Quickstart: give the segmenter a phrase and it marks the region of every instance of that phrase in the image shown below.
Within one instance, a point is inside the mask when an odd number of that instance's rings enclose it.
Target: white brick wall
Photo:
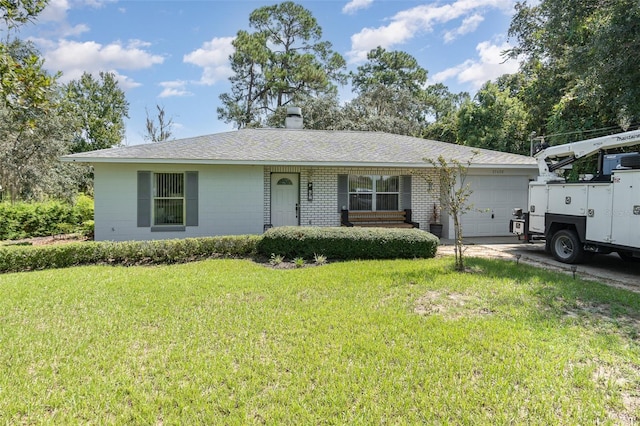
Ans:
[[[341,174],[362,175],[412,175],[412,220],[419,223],[421,229],[427,230],[434,204],[438,202],[439,188],[433,174],[433,170],[400,168],[364,168],[332,167],[295,167],[273,166],[264,168],[264,222],[266,227],[270,222],[270,177],[271,173],[298,173],[300,177],[300,224],[304,226],[340,226],[340,216],[338,202],[338,189],[337,176]],[[313,201],[307,201],[307,182],[313,182]],[[428,179],[430,175],[433,181],[433,186],[430,191]]]

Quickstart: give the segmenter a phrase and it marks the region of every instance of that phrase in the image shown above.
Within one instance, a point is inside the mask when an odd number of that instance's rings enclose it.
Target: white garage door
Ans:
[[[528,178],[524,176],[478,176],[468,175],[467,180],[473,192],[470,197],[469,204],[473,204],[474,209],[462,215],[463,233],[464,237],[495,236],[509,236],[509,222],[512,218],[513,208],[520,207],[526,210],[527,204]]]

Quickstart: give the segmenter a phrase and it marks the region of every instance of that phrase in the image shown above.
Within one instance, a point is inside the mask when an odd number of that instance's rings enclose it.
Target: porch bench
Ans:
[[[348,227],[374,227],[397,228],[419,228],[419,223],[411,221],[411,208],[399,211],[357,211],[341,210],[341,225]]]

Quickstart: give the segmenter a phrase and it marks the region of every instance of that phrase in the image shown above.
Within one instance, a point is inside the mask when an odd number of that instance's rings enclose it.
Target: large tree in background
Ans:
[[[284,107],[295,104],[298,100],[308,96],[322,96],[336,91],[336,84],[345,83],[345,61],[340,55],[332,51],[330,42],[321,41],[322,31],[316,20],[307,9],[292,2],[285,2],[276,5],[262,7],[252,12],[249,18],[249,23],[254,32],[239,31],[233,43],[235,51],[230,58],[233,75],[230,79],[232,87],[230,93],[225,93],[220,96],[223,106],[218,108],[218,118],[230,123],[234,123],[238,128],[265,125],[269,117]]]
[[[28,116],[30,112],[36,113],[46,111],[49,106],[50,93],[55,83],[55,76],[50,76],[43,68],[43,61],[33,44],[24,42],[14,37],[12,33],[21,26],[34,20],[47,4],[47,0],[0,0],[0,17],[4,23],[5,36],[0,38],[0,104],[6,108],[11,117],[15,116],[18,121],[27,126],[34,126],[33,119]]]
[[[524,58],[523,72],[529,79],[522,97],[534,120],[544,120],[536,130],[540,133],[560,133],[564,136],[554,141],[558,143],[585,137],[577,132],[567,137],[567,133],[614,126],[619,128],[638,121],[640,117],[640,73],[636,58],[640,42],[640,3],[630,0],[578,0],[570,2],[559,0],[544,0],[530,4],[519,2],[508,33],[518,44],[509,52],[512,57]]]
[[[343,129],[342,124],[344,120],[344,112],[342,106],[340,105],[337,93],[333,92],[329,92],[323,95],[315,96],[308,95],[300,96],[296,101],[296,106],[301,108],[304,119],[304,128],[318,130],[339,130]],[[286,118],[286,108],[281,108],[271,115],[267,121],[267,125],[271,127],[281,127]]]
[[[60,92],[51,92],[48,101],[50,106],[46,111],[35,109],[30,112],[29,118],[34,124],[21,128],[12,111],[4,106],[0,106],[0,183],[4,190],[4,195],[11,200],[38,200],[50,197],[62,199],[70,199],[82,188],[87,189],[85,167],[60,163],[59,157],[69,153],[70,143],[72,139],[75,119],[69,112],[69,108]]]
[[[356,98],[345,107],[346,127],[351,123],[351,127],[359,130],[382,131],[393,133],[416,136],[420,134],[426,122],[427,112],[426,95],[424,88],[427,78],[427,71],[418,65],[417,59],[405,52],[399,51],[387,51],[379,46],[368,53],[366,63],[358,67],[356,72],[351,74],[353,91],[357,94]]]
[[[68,152],[68,143],[73,126],[65,108],[56,83],[57,76],[52,76],[45,71],[43,66],[44,62],[39,53],[31,43],[22,41],[13,36],[13,31],[19,27],[34,20],[47,4],[45,0],[0,0],[0,19],[5,22],[3,28],[6,32],[0,43],[0,189],[5,197],[13,200],[40,198],[45,195],[59,195],[69,188],[65,183],[72,174],[69,170],[62,172],[58,160],[59,156]]]
[[[453,94],[443,84],[436,84],[425,87],[427,71],[419,66],[415,58],[405,52],[391,51],[379,47],[369,52],[367,61],[350,74],[351,81],[356,97],[345,105],[341,105],[336,92],[332,91],[319,95],[305,95],[297,98],[296,103],[303,111],[305,129],[376,131],[407,135],[429,137],[455,143],[457,135],[456,115],[460,105],[470,96],[465,93]],[[267,124],[275,128],[285,121],[286,111],[281,108],[269,117]]]
[[[401,91],[406,91],[414,95],[420,94],[427,79],[427,72],[424,68],[420,67],[416,59],[408,53],[400,51],[386,51],[383,47],[378,47],[367,54],[367,62],[357,68],[357,72],[352,75],[352,83],[354,92],[359,94],[374,91],[380,86]]]
[[[74,153],[113,147],[121,144],[125,135],[124,117],[128,118],[128,102],[123,91],[119,88],[118,83],[113,73],[100,72],[98,80],[90,74],[85,72],[79,80],[71,81],[67,86],[67,98],[73,107],[73,111],[79,122],[78,130],[74,139],[72,149]]]
[[[416,99],[407,92],[402,92],[394,94],[393,102],[387,102],[384,95],[389,94],[387,89],[380,87],[376,91],[364,93],[358,96],[343,107],[343,121],[338,127],[345,130],[372,131],[385,132],[404,135],[418,136],[422,130],[423,122],[419,117],[423,112],[416,109],[415,103]],[[416,116],[407,112],[415,109]],[[392,110],[396,107],[397,111]]]
[[[13,39],[6,47],[14,64],[18,65],[13,75],[3,74],[3,100],[0,104],[0,183],[4,197],[13,200],[34,200],[52,197],[70,199],[81,189],[86,190],[91,186],[87,180],[86,167],[59,163],[59,157],[70,152],[71,143],[77,122],[63,90],[56,82],[56,76],[49,76],[42,67],[43,63],[39,53],[31,43]],[[4,85],[7,80],[17,77],[14,84]]]
[[[496,82],[488,82],[483,85],[472,100],[469,100],[462,105],[458,113],[458,143],[471,146],[499,151],[528,155],[530,146],[528,127],[529,117],[522,101],[513,95],[508,84],[508,76],[504,76]]]
[[[224,93],[220,95],[220,100],[224,106],[217,109],[218,117],[228,123],[233,122],[238,128],[259,126],[262,118],[262,110],[263,102],[266,98],[266,81],[262,70],[266,65],[268,58],[266,46],[266,39],[263,34],[251,34],[245,31],[240,31],[232,43],[236,51],[230,58],[233,74],[229,79],[231,83],[231,93]]]
[[[425,94],[427,109],[427,114],[429,121],[421,133],[424,138],[453,143],[458,142],[458,112],[461,106],[471,98],[467,92],[453,93],[449,91],[448,87],[441,83],[437,83],[426,87]]]

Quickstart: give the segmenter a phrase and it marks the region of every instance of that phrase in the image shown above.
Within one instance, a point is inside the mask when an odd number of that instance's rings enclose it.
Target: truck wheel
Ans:
[[[566,229],[564,229],[555,233],[552,238],[550,247],[553,257],[560,262],[571,264],[576,263],[580,263],[584,258],[584,251],[577,235],[575,231]]]

